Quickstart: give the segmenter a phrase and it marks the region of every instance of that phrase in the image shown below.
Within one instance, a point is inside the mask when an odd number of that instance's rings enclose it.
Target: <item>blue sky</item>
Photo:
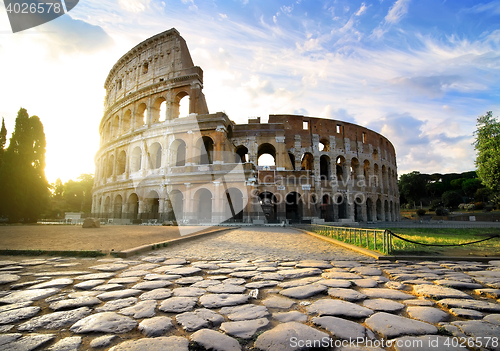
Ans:
[[[472,144],[476,118],[490,110],[498,117],[500,108],[500,1],[375,0],[371,1],[263,1],[241,0],[217,1],[180,0],[172,1],[134,0],[101,1],[97,0],[80,0],[79,4],[68,14],[46,24],[12,35],[4,6],[0,5],[0,116],[4,116],[10,136],[18,109],[22,106],[42,119],[47,137],[47,176],[49,181],[74,179],[81,173],[94,171],[93,157],[98,148],[98,125],[103,113],[104,81],[115,61],[136,44],[160,32],[175,27],[186,40],[195,64],[204,69],[204,90],[210,112],[225,111],[236,123],[245,123],[249,117],[288,113],[345,120],[363,125],[387,136],[396,147],[399,175],[416,170],[427,173],[461,172],[474,169],[475,153]]]

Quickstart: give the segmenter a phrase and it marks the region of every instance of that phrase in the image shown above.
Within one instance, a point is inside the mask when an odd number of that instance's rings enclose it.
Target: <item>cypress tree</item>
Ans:
[[[46,180],[44,172],[45,164],[45,149],[46,143],[42,124],[36,115],[30,118],[25,108],[20,108],[16,119],[15,128],[4,156],[3,171],[2,170],[4,189],[3,210],[7,215],[10,222],[19,222],[22,218],[26,222],[36,222],[38,218],[48,203],[48,184]]]

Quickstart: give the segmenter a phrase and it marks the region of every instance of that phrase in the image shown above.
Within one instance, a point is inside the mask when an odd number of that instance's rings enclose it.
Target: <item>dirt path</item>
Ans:
[[[22,225],[18,226],[0,226],[0,249],[23,250],[100,250],[104,252],[117,251],[128,249],[142,245],[165,241],[182,237],[177,227],[129,225],[106,225],[99,228],[85,229],[80,226],[68,225]],[[210,227],[193,227],[188,229],[204,231]]]

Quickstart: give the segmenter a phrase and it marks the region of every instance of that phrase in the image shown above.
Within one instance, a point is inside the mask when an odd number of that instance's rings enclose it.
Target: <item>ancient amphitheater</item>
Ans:
[[[395,149],[388,139],[369,129],[342,121],[294,115],[270,115],[267,123],[261,123],[260,118],[249,119],[247,124],[235,124],[224,112],[209,114],[203,91],[203,70],[194,65],[185,41],[176,29],[169,29],[144,41],[125,54],[112,68],[105,82],[106,93],[104,112],[99,128],[100,148],[95,157],[96,166],[92,208],[93,216],[112,219],[118,222],[176,220],[180,224],[235,222],[259,223],[302,222],[394,221],[399,219],[399,202]],[[189,111],[183,112],[181,106],[187,106]]]

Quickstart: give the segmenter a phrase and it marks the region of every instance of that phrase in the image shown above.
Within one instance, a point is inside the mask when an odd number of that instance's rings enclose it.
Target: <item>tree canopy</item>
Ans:
[[[492,111],[488,111],[484,116],[480,116],[477,118],[476,131],[474,132],[475,138],[474,146],[477,153],[476,161],[477,173],[483,184],[495,193],[500,193],[500,122],[492,116]]]
[[[17,222],[21,220],[25,222],[36,222],[39,216],[47,206],[49,197],[48,186],[44,171],[45,167],[45,152],[46,142],[42,123],[37,116],[29,117],[26,109],[21,108],[18,113],[15,124],[15,128],[10,139],[9,145],[5,151],[2,146],[2,157],[0,167],[0,178],[2,185],[2,190],[0,196],[0,214],[8,218],[10,222]],[[6,131],[3,124],[0,134],[0,144],[5,144]]]

